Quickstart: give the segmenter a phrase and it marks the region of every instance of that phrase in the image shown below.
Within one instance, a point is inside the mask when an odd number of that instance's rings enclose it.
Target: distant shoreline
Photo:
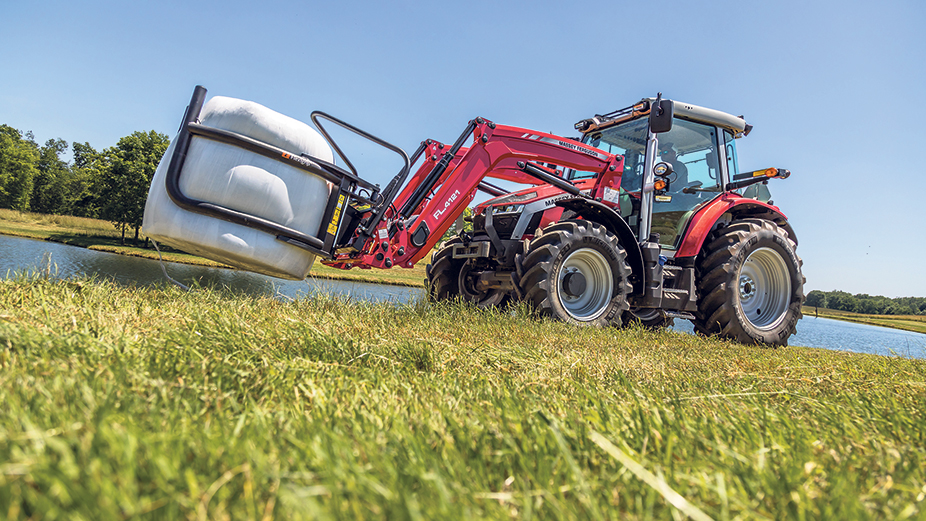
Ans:
[[[804,318],[818,317],[901,330],[926,334],[926,316],[908,315],[872,315],[860,314],[823,308],[817,308],[805,306],[802,308]]]

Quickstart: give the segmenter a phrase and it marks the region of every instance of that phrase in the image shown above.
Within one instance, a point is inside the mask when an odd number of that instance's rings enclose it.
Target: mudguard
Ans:
[[[764,217],[774,221],[787,231],[789,238],[797,244],[797,238],[786,217],[779,208],[757,200],[743,197],[735,193],[725,193],[702,208],[692,217],[683,233],[683,239],[676,253],[675,258],[696,257],[699,253],[705,241],[717,222],[724,214],[729,212],[735,217],[745,214],[752,217]]]
[[[615,210],[604,204],[590,199],[576,197],[558,200],[555,204],[565,209],[573,211],[578,217],[601,224],[618,237],[620,243],[627,253],[627,260],[630,265],[633,275],[631,279],[634,295],[641,294],[643,287],[643,273],[644,266],[642,253],[639,245],[630,227]]]

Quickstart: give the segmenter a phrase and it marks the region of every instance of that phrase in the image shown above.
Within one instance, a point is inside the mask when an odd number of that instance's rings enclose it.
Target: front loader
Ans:
[[[426,139],[410,157],[397,147],[322,112],[312,113],[312,120],[346,167],[336,166],[330,155],[286,149],[251,136],[221,127],[225,114],[213,109],[199,122],[206,90],[197,87],[174,144],[162,163],[164,188],[157,174],[151,188],[164,191],[173,205],[197,218],[230,223],[227,233],[246,245],[200,247],[207,241],[163,233],[156,238],[236,266],[295,279],[302,272],[254,268],[264,260],[259,252],[286,246],[340,269],[411,267],[428,256],[481,190],[493,197],[473,208],[471,232],[460,231],[435,251],[427,268],[427,287],[432,300],[463,298],[484,307],[523,299],[542,314],[578,325],[619,326],[638,321],[649,327],[665,327],[675,318],[691,319],[699,333],[731,337],[743,342],[785,345],[801,315],[803,279],[795,238],[785,216],[767,199],[767,179],[788,177],[788,170],[772,169],[740,173],[737,167],[734,140],[752,130],[743,120],[718,111],[658,98],[578,122],[576,140],[474,118],[452,145]],[[295,218],[273,217],[275,209],[230,198],[209,202],[184,193],[181,177],[197,175],[184,169],[187,154],[195,158],[204,145],[190,146],[205,139],[261,157],[259,173],[222,175],[222,195],[239,185],[277,186],[273,168],[261,163],[269,160],[327,182],[313,221],[299,229],[286,225]],[[404,165],[384,189],[363,180],[321,122],[337,125],[397,154]],[[274,240],[263,248],[247,248],[254,232]],[[527,186],[508,192],[491,179]]]

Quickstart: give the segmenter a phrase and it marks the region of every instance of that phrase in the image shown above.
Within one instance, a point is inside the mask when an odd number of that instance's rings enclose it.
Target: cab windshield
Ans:
[[[650,231],[660,234],[660,242],[665,248],[672,249],[677,247],[683,230],[694,211],[722,191],[718,150],[719,146],[716,127],[692,121],[676,118],[670,131],[658,135],[658,146],[656,162],[666,162],[672,165],[674,173],[669,177],[670,185],[666,191],[654,197],[652,209]],[[640,201],[642,194],[645,155],[649,120],[644,117],[585,135],[583,142],[604,151],[624,157],[624,166],[620,184],[619,211],[638,236]],[[592,178],[596,173],[576,171],[570,173],[570,179]]]
[[[582,139],[584,143],[607,152],[624,157],[624,169],[622,174],[621,187],[626,191],[639,191],[642,187],[646,142],[648,134],[648,118],[640,118],[601,131],[588,134]],[[596,176],[594,172],[573,171],[569,179],[581,179]]]

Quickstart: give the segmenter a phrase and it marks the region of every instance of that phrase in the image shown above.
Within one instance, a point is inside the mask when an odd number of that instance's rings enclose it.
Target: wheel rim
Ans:
[[[595,320],[605,312],[612,297],[613,289],[613,278],[610,265],[604,256],[599,252],[593,249],[583,248],[572,253],[566,258],[559,272],[557,284],[557,291],[561,305],[572,318],[581,321]],[[584,286],[581,291],[570,293],[570,286],[574,292],[577,284],[568,284],[567,278],[575,279],[582,276],[584,284],[578,284],[578,287]]]
[[[783,320],[790,303],[791,281],[790,273],[784,260],[778,252],[770,248],[759,248],[751,253],[744,263],[739,275],[738,294],[742,310],[747,320],[756,328],[766,330],[775,328]]]

